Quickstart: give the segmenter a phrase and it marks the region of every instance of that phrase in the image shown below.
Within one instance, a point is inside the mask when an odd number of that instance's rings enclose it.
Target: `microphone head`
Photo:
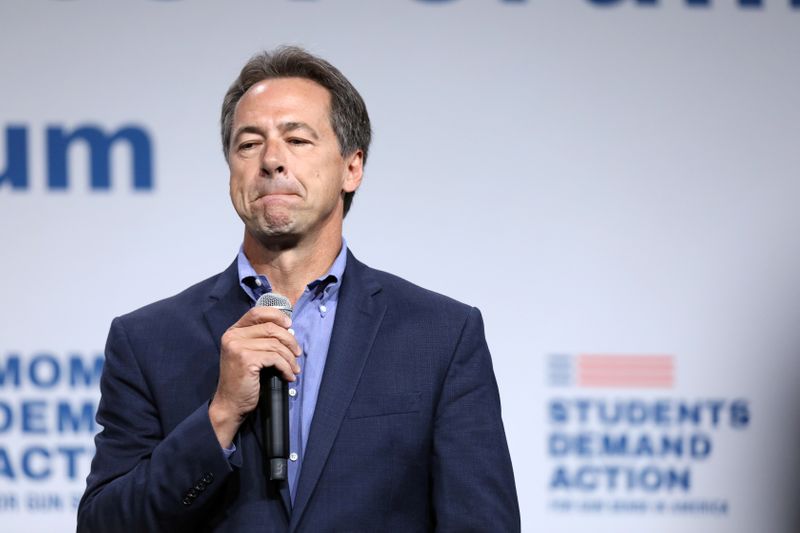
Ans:
[[[286,315],[291,318],[293,310],[290,300],[286,297],[277,293],[272,292],[268,292],[259,297],[255,305],[260,306],[273,307],[278,309]]]

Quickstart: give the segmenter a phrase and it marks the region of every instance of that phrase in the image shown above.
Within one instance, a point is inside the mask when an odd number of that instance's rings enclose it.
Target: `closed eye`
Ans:
[[[259,143],[255,141],[249,141],[247,142],[241,143],[239,146],[239,150],[248,150],[253,148],[257,146]]]

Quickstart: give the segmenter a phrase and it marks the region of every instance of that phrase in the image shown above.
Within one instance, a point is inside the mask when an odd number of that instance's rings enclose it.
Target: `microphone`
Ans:
[[[269,465],[269,479],[281,481],[287,479],[287,461],[289,454],[289,417],[288,384],[280,376],[276,368],[266,368],[261,370],[260,379],[260,386],[259,409],[262,414],[262,433],[265,439],[264,458],[265,465]],[[277,293],[268,292],[260,296],[255,305],[277,308],[291,319],[293,309],[288,298]]]

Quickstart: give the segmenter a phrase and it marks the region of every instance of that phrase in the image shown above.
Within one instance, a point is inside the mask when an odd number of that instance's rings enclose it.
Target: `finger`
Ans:
[[[275,338],[268,337],[248,338],[223,336],[220,364],[224,367],[243,369],[250,366],[250,371],[258,371],[263,364],[264,357],[269,357],[273,354],[286,360],[290,365],[292,369],[299,373],[300,368],[297,362],[295,353],[288,347]]]
[[[287,361],[295,373],[300,373],[300,368],[296,356],[288,347],[281,343],[277,339],[269,338],[256,338],[243,341],[241,348],[244,352],[255,353],[258,361],[262,361],[264,356],[268,354],[274,354],[282,358]]]
[[[273,338],[277,340],[285,346],[296,356],[301,355],[302,351],[291,329],[286,329],[272,322],[268,322],[239,328],[236,331],[236,335],[240,338],[246,339],[269,338]]]
[[[298,365],[296,372],[285,358],[274,352],[253,351],[247,354],[255,359],[259,368],[275,368],[280,374],[283,379],[290,382],[294,382],[297,379],[295,374],[300,370]]]
[[[246,313],[231,327],[236,328],[245,327],[257,324],[271,322],[286,328],[290,327],[291,323],[291,319],[278,309],[273,307],[268,307],[261,306],[252,308]]]

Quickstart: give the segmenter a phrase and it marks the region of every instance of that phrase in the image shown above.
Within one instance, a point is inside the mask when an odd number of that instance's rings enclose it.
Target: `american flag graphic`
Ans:
[[[548,379],[551,386],[574,386],[592,388],[671,388],[674,384],[674,357],[670,355],[642,354],[553,354],[548,357]]]

